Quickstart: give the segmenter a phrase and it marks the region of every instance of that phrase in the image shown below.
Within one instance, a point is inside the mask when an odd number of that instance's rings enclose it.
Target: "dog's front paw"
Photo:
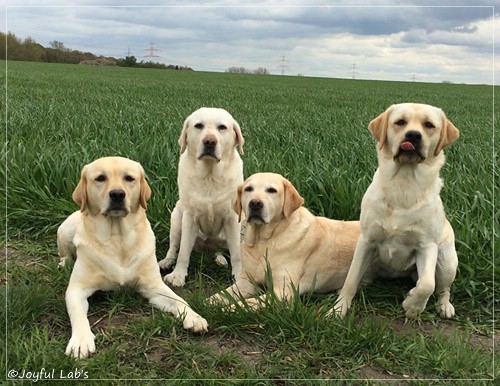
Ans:
[[[185,317],[183,323],[183,327],[188,330],[190,330],[196,333],[207,332],[208,330],[208,324],[206,320],[202,317],[194,312],[192,312]]]
[[[94,333],[90,332],[82,335],[73,335],[70,340],[67,346],[65,353],[67,355],[78,359],[82,359],[86,358],[95,352],[95,338]]]
[[[167,256],[167,257],[162,260],[158,262],[160,269],[167,269],[171,267],[175,262],[176,260],[175,258],[171,258]]]
[[[334,306],[334,308],[329,311],[328,310],[327,317],[335,316],[343,318],[346,316],[347,312],[350,307],[351,303],[352,302],[345,298],[342,298],[338,299]]]
[[[223,296],[219,294],[214,294],[207,299],[208,304],[210,304],[216,306],[223,306],[228,304],[228,300]]]
[[[61,256],[58,264],[58,268],[61,269],[65,267],[66,262],[68,258],[68,256],[63,256],[62,258]]]
[[[226,259],[222,254],[218,253],[216,256],[215,261],[217,265],[222,266],[227,266],[228,264],[227,260]]]
[[[423,298],[419,295],[414,287],[409,293],[405,300],[403,302],[403,308],[406,312],[406,318],[415,318],[424,311],[428,298]]]
[[[455,310],[453,305],[448,301],[449,302],[442,303],[438,303],[436,306],[438,312],[441,317],[448,318],[452,318],[455,314]]]
[[[185,274],[179,274],[174,271],[173,273],[167,274],[164,278],[164,282],[172,286],[177,287],[183,287],[185,283]]]
[[[243,308],[243,309],[247,308],[253,311],[256,311],[260,309],[265,307],[265,302],[264,298],[249,298],[244,301],[240,301],[235,304],[231,306],[231,311],[234,312],[239,308]]]

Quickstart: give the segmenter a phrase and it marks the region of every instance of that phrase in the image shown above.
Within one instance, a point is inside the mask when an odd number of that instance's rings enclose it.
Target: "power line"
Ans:
[[[356,63],[353,63],[351,67],[351,69],[350,73],[352,77],[352,79],[356,79],[356,76],[359,75],[359,72],[355,70],[359,69],[359,67],[357,67]]]
[[[155,54],[156,51],[160,51],[154,47],[154,44],[151,40],[150,45],[151,46],[143,51],[149,51],[149,54],[145,55],[144,56],[144,57],[153,58],[159,58],[160,56]]]
[[[281,68],[281,75],[284,75],[285,69],[288,68],[288,64],[286,63],[290,62],[286,59],[285,55],[282,55],[279,60],[278,60],[280,64],[278,64],[277,68]]]

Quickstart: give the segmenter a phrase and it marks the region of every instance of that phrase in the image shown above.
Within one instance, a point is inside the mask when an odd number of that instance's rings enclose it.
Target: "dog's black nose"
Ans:
[[[420,132],[412,130],[411,130],[405,133],[405,139],[409,141],[417,142],[421,141],[422,137],[422,135]]]
[[[249,208],[252,210],[258,210],[262,209],[264,205],[262,201],[257,199],[254,199],[249,202]]]
[[[114,189],[109,192],[109,196],[112,201],[119,202],[123,201],[125,197],[126,193],[121,189]]]

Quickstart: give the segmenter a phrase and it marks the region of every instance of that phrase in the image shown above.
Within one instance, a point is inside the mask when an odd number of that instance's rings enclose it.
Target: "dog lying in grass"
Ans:
[[[75,255],[76,259],[66,293],[66,303],[72,329],[72,335],[66,349],[66,355],[78,358],[84,358],[95,352],[95,337],[91,330],[87,315],[89,305],[87,299],[98,290],[110,290],[125,285],[134,287],[156,307],[163,311],[171,313],[183,321],[184,328],[199,332],[207,331],[208,325],[206,320],[193,311],[185,301],[171,290],[162,280],[155,253],[155,237],[146,215],[147,202],[151,194],[150,188],[146,181],[143,168],[139,163],[120,157],[105,157],[88,164],[83,168],[80,181],[73,193],[73,198],[80,206],[80,210],[69,216],[60,226],[57,233],[58,252],[61,258],[60,265],[64,265],[68,257]]]
[[[232,300],[244,298],[251,307],[257,308],[265,303],[265,295],[255,298],[259,286],[266,284],[266,276],[270,269],[272,273],[272,286],[277,299],[289,301],[295,293],[302,294],[311,291],[323,293],[333,291],[341,288],[346,277],[360,232],[359,221],[338,221],[315,216],[302,206],[304,201],[293,185],[281,175],[272,173],[258,173],[249,177],[238,189],[237,199],[234,208],[237,214],[246,218],[245,233],[241,246],[242,264],[242,273],[233,285],[210,298],[211,303],[230,304]]]

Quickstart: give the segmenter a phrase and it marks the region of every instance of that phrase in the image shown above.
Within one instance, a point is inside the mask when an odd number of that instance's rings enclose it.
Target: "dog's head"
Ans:
[[[195,111],[185,120],[179,140],[179,144],[181,151],[181,155],[187,148],[198,160],[212,160],[218,162],[223,158],[231,153],[236,146],[239,146],[240,153],[243,154],[243,147],[244,141],[239,124],[236,121],[226,110],[219,108],[208,108],[204,107]]]
[[[242,211],[244,212],[246,219],[249,224],[268,224],[289,217],[296,210],[301,207],[304,201],[293,185],[281,175],[273,173],[256,173],[251,176],[242,184],[238,188],[237,195],[237,199],[234,205],[235,212],[240,216]]]
[[[420,163],[431,157],[437,157],[442,149],[454,142],[459,137],[459,131],[446,117],[443,111],[436,107],[424,104],[403,103],[390,106],[386,111],[370,122],[369,128],[373,135],[379,143],[379,150],[392,157],[395,162],[402,163]]]
[[[151,195],[151,190],[146,180],[143,167],[137,162],[121,157],[104,157],[84,166],[81,173],[81,178],[73,193],[73,200],[80,205],[81,211],[95,216],[100,214],[105,216],[116,217],[123,217],[130,213],[134,213],[141,207],[147,209],[147,202]]]

